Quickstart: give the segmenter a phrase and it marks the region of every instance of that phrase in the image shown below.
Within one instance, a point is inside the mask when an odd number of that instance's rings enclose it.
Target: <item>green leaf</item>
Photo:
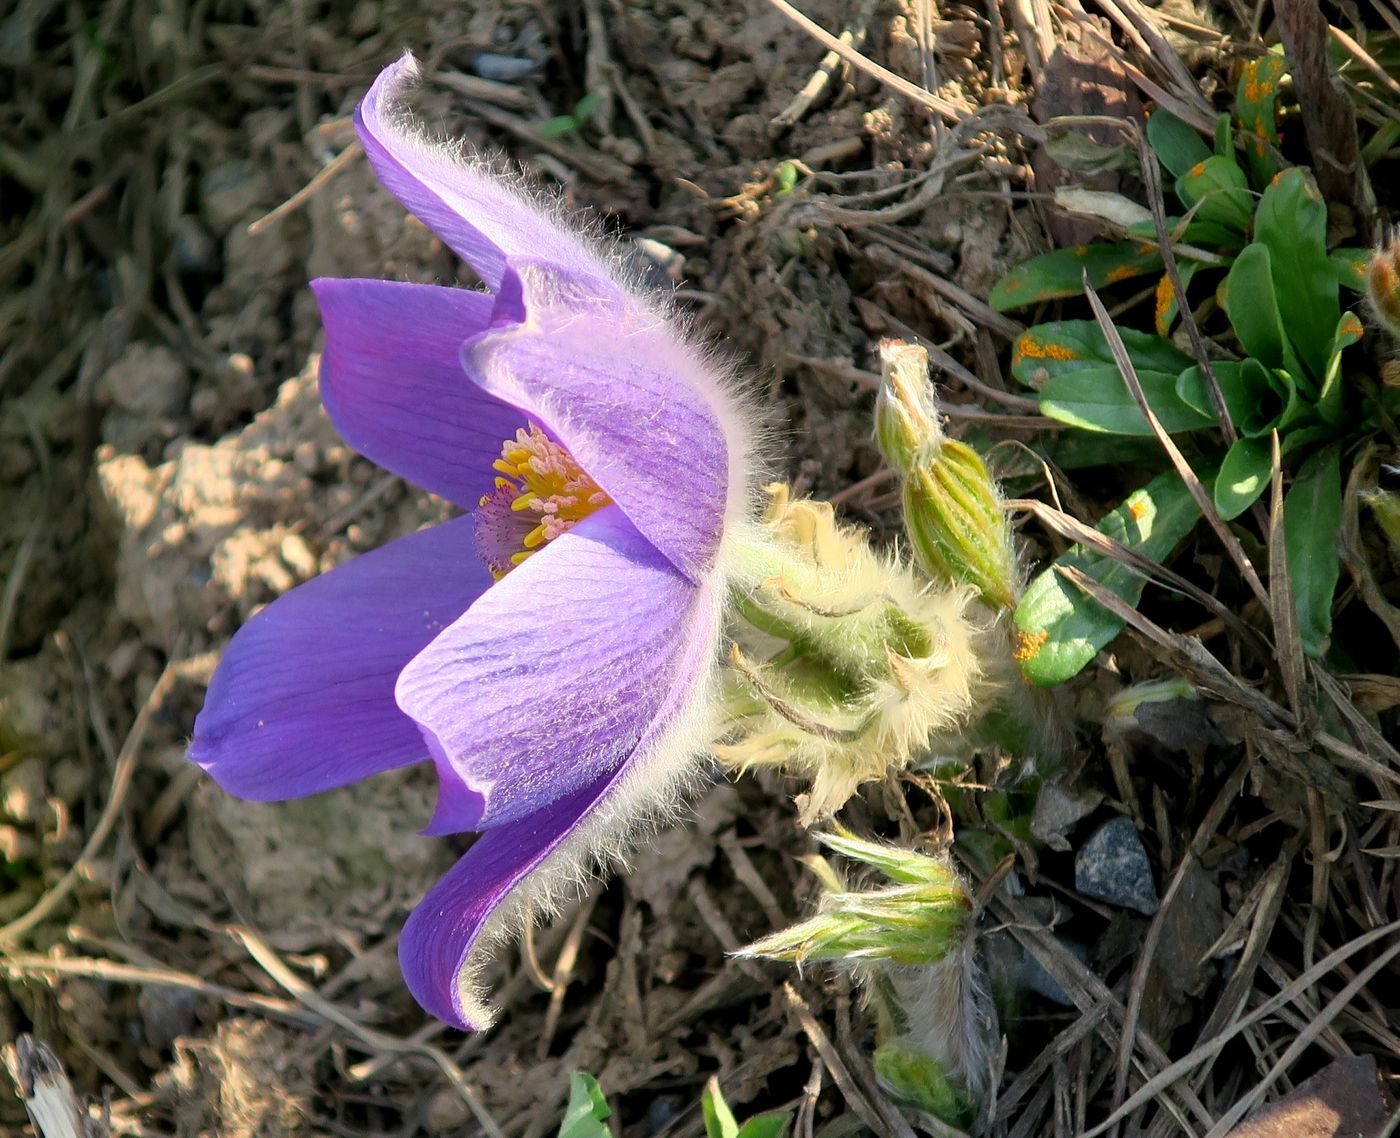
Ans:
[[[1232,423],[1243,436],[1254,436],[1266,433],[1277,424],[1285,409],[1285,402],[1267,369],[1255,358],[1242,361],[1214,361],[1212,369]],[[1177,376],[1176,393],[1187,405],[1214,420],[1214,411],[1200,366],[1191,366]]]
[[[596,1079],[584,1072],[576,1072],[572,1077],[570,1087],[570,1100],[558,1133],[558,1138],[613,1138],[612,1131],[606,1124],[611,1111]]]
[[[1019,381],[1032,388],[1041,388],[1053,377],[1114,362],[1103,332],[1093,320],[1066,320],[1035,325],[1019,336],[1013,347],[1012,372]],[[1151,371],[1166,372],[1174,376],[1192,363],[1192,359],[1164,338],[1132,329],[1120,328],[1120,333],[1130,358],[1139,374]]]
[[[743,1124],[738,1133],[737,1138],[782,1138],[792,1118],[791,1112],[770,1112],[752,1118]]]
[[[1032,581],[1014,614],[1020,642],[1016,657],[1023,674],[1030,683],[1045,687],[1061,683],[1079,673],[1121,630],[1123,621],[1101,607],[1078,588],[1054,572],[1057,565],[1074,566],[1130,604],[1137,605],[1144,588],[1143,578],[1120,564],[1075,545]],[[1200,515],[1194,499],[1175,471],[1168,471],[1131,495],[1099,523],[1098,530],[1155,561],[1162,563],[1194,526]]]
[[[554,138],[563,136],[576,130],[579,124],[572,115],[562,115],[550,118],[536,127],[537,134],[543,138]]]
[[[1080,428],[1132,436],[1150,436],[1153,432],[1116,366],[1111,364],[1065,373],[1050,380],[1040,391],[1040,406],[1044,415]],[[1176,374],[1159,371],[1138,371],[1137,375],[1147,401],[1169,434],[1214,426],[1213,415],[1203,414],[1187,404],[1176,394]]]
[[[702,1109],[707,1138],[737,1138],[739,1131],[738,1124],[723,1096],[717,1078],[712,1076],[708,1081],[702,1093]]]
[[[1194,166],[1178,179],[1175,190],[1185,206],[1197,208],[1195,216],[1205,223],[1213,223],[1242,234],[1247,231],[1254,212],[1254,201],[1244,173],[1232,157],[1213,155]]]
[[[1216,119],[1214,134],[1214,155],[1222,157],[1233,157],[1233,132],[1231,128],[1230,115],[1221,112]]]
[[[1348,347],[1360,341],[1364,335],[1364,327],[1354,312],[1346,312],[1340,317],[1333,338],[1324,372],[1322,388],[1317,401],[1318,413],[1325,422],[1339,426],[1345,421],[1344,388],[1342,380],[1342,352]]]
[[[1329,258],[1336,273],[1341,286],[1357,292],[1364,292],[1367,286],[1367,269],[1373,254],[1372,250],[1366,248],[1340,247],[1332,251]]]
[[[1069,247],[1034,257],[1003,276],[991,290],[987,301],[995,310],[1002,311],[1048,299],[1081,295],[1085,272],[1095,288],[1159,271],[1163,263],[1155,247],[1134,240]]]
[[[1279,145],[1275,106],[1280,83],[1288,66],[1281,55],[1267,54],[1245,63],[1242,67],[1236,93],[1236,113],[1246,157],[1255,187],[1265,187],[1278,172],[1279,164],[1273,153]]]
[[[1223,303],[1237,337],[1245,352],[1268,367],[1285,369],[1296,379],[1303,373],[1298,359],[1284,330],[1274,285],[1271,253],[1267,246],[1255,241],[1247,246],[1236,259],[1223,284]]]
[[[1195,129],[1166,111],[1158,110],[1150,116],[1146,127],[1149,144],[1163,166],[1174,176],[1179,177],[1211,155],[1210,149]]]
[[[1338,276],[1327,252],[1327,208],[1309,175],[1297,167],[1281,172],[1264,192],[1255,216],[1254,240],[1269,248],[1273,283],[1282,325],[1296,353],[1316,381],[1322,378],[1340,313]]]
[[[1223,461],[1214,488],[1214,500],[1217,511],[1224,520],[1231,520],[1242,513],[1259,498],[1268,485],[1271,472],[1271,440],[1263,437],[1249,438],[1239,438],[1230,448]]]
[[[1342,514],[1341,454],[1338,445],[1329,446],[1313,455],[1302,464],[1284,500],[1284,534],[1286,555],[1303,651],[1314,658],[1323,656],[1331,629],[1331,606],[1339,575],[1338,540]]]
[[[601,93],[597,91],[589,91],[575,105],[572,114],[572,118],[577,126],[582,126],[589,120],[602,101]]]

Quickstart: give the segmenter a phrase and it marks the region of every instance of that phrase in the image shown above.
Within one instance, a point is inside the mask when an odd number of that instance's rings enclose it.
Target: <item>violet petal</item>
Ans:
[[[298,586],[252,617],[232,639],[212,680],[203,709],[196,721],[189,757],[206,769],[225,790],[244,798],[267,802],[313,794],[430,757],[418,728],[394,703],[394,684],[404,665],[465,611],[492,581],[474,554],[471,518],[460,518],[398,540]]]
[[[399,961],[409,989],[425,1010],[443,1021],[468,1030],[484,1030],[493,1018],[478,992],[467,963],[490,917],[522,881],[534,873],[596,807],[619,776],[605,775],[508,826],[485,833],[428,894],[407,919],[399,941]]]
[[[515,285],[522,297],[526,322],[495,327],[463,346],[466,373],[492,395],[520,407],[562,444],[655,547],[692,580],[700,581],[714,562],[730,503],[731,467],[739,458],[741,432],[722,380],[699,351],[678,341],[661,318],[631,302],[596,298],[587,279],[572,277],[554,266],[512,260],[505,292]]]
[[[484,330],[491,311],[491,297],[470,290],[372,280],[320,278],[312,283],[327,331],[319,370],[322,401],[337,430],[356,451],[421,487],[468,508],[493,487],[492,463],[499,457],[502,443],[526,423],[524,413],[482,391],[463,374],[460,353],[462,342]]]
[[[382,72],[357,109],[356,122],[366,154],[377,176],[399,201],[470,265],[492,291],[500,286],[508,257],[540,257],[592,278],[598,290],[618,293],[599,258],[576,237],[497,174],[488,174],[460,159],[447,144],[431,140],[403,120],[394,107],[405,89],[418,78],[417,62],[407,54]]]
[[[618,769],[674,703],[677,692],[693,692],[713,660],[718,624],[717,607],[707,588],[696,588],[659,554],[614,505],[589,516],[504,577],[404,669],[395,691],[400,708],[419,723],[448,788],[464,786],[481,797],[464,801],[445,793],[428,833],[489,828],[516,821]]]

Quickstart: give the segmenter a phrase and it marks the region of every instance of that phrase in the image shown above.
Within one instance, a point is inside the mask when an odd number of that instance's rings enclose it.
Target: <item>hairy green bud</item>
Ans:
[[[934,580],[974,586],[983,602],[995,609],[1010,610],[1016,603],[1019,581],[1008,520],[999,491],[980,456],[970,446],[944,435],[929,383],[927,353],[920,347],[889,339],[881,343],[882,381],[876,408],[876,434],[879,447],[900,477],[905,528],[917,563]]]

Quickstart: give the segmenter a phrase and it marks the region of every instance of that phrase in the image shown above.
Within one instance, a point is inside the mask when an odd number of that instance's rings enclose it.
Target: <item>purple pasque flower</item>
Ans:
[[[487,292],[373,280],[313,281],[327,333],[319,378],[324,405],[341,434],[359,453],[473,512],[366,554],[289,592],[252,618],[230,642],[196,723],[190,756],[231,793],[261,801],[309,795],[424,759],[435,762],[441,792],[427,834],[480,830],[483,835],[410,916],[400,940],[400,960],[410,989],[427,1010],[451,1023],[480,1029],[492,1020],[477,975],[489,945],[622,844],[639,822],[669,805],[705,742],[732,538],[747,517],[748,431],[725,372],[681,336],[660,305],[631,288],[607,255],[500,178],[417,132],[394,109],[417,67],[408,56],[383,71],[357,110],[359,138],[380,181],[478,273]]]

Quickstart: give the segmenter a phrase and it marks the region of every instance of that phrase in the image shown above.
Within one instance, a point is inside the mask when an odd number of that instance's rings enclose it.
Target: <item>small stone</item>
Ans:
[[[471,1120],[467,1105],[455,1090],[443,1088],[435,1093],[429,1103],[424,1122],[424,1129],[431,1135],[448,1135],[461,1133]]]
[[[540,63],[533,59],[510,56],[491,52],[480,52],[473,56],[471,62],[472,69],[480,78],[500,82],[518,82],[536,73],[540,68]]]
[[[138,342],[132,344],[98,381],[98,397],[110,406],[142,416],[167,416],[179,413],[188,399],[190,384],[188,371],[183,362],[169,349],[163,346]]]
[[[144,987],[138,998],[138,1005],[147,1042],[153,1047],[162,1050],[168,1048],[177,1038],[190,1033],[194,1026],[197,996],[193,991],[155,986]]]
[[[1147,916],[1155,915],[1159,904],[1148,856],[1132,819],[1119,817],[1102,825],[1077,853],[1075,861],[1075,887],[1081,894],[1120,907],[1133,909]]]
[[[0,813],[18,823],[31,826],[41,823],[47,789],[44,764],[40,760],[32,758],[22,761],[0,778]]]

